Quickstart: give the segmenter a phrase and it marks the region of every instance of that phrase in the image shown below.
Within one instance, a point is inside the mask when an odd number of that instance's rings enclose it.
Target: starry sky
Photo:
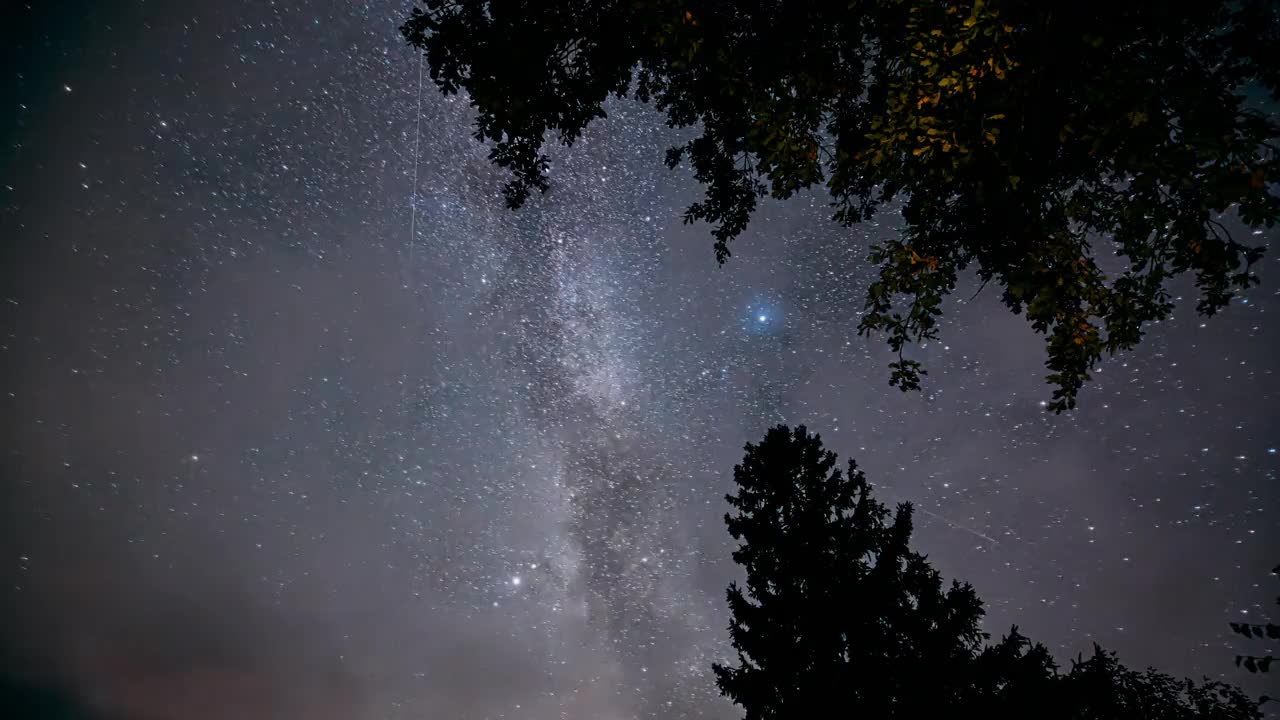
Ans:
[[[617,100],[576,146],[553,151],[552,190],[516,213],[501,204],[502,177],[472,138],[467,101],[418,90],[419,60],[397,35],[407,0],[41,2],[17,3],[5,38],[0,203],[0,673],[64,690],[108,718],[527,719],[738,718],[716,693],[708,666],[727,652],[724,586],[737,576],[721,517],[741,448],[775,423],[806,424],[843,457],[855,457],[886,502],[914,501],[919,507],[915,544],[947,575],[974,582],[996,635],[1015,622],[1065,661],[1099,641],[1134,666],[1238,680],[1252,693],[1274,690],[1234,670],[1228,623],[1273,612],[1280,538],[1278,341],[1266,314],[1279,312],[1277,254],[1261,263],[1262,284],[1209,322],[1194,315],[1191,284],[1173,319],[1153,327],[1140,350],[1106,361],[1073,415],[1047,416],[1041,340],[968,277],[948,305],[941,340],[916,351],[931,371],[922,394],[888,388],[888,350],[855,335],[871,243],[897,231],[893,212],[849,230],[834,225],[822,193],[763,205],[727,267],[716,266],[707,226],[681,224],[681,210],[700,192],[687,171],[662,166],[662,150],[686,136],[644,106]]]

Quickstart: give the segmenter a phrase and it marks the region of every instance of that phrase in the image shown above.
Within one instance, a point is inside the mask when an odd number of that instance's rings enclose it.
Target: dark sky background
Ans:
[[[16,681],[57,687],[108,717],[144,720],[222,718],[627,720],[633,718],[738,717],[715,693],[708,665],[726,652],[724,587],[734,576],[722,499],[743,446],[779,421],[810,426],[840,455],[856,457],[885,500],[918,502],[917,544],[945,574],[971,580],[987,604],[993,634],[1015,622],[1066,660],[1100,641],[1132,665],[1243,681],[1251,692],[1275,691],[1235,670],[1227,622],[1271,614],[1280,552],[1276,337],[1267,314],[1280,312],[1275,253],[1262,263],[1263,285],[1207,323],[1186,303],[1134,353],[1106,361],[1073,416],[1046,416],[1040,338],[969,280],[948,306],[942,340],[919,351],[931,371],[924,393],[905,395],[887,386],[887,351],[855,336],[870,242],[895,230],[893,214],[851,230],[835,227],[821,195],[764,205],[726,268],[716,267],[706,226],[682,226],[679,212],[699,191],[686,172],[665,170],[660,152],[680,137],[648,108],[618,101],[577,147],[554,153],[553,190],[516,214],[501,205],[501,177],[471,138],[466,100],[442,98],[427,82],[416,124],[418,61],[396,34],[407,1],[56,2],[14,3],[6,31],[0,171],[0,670]]]

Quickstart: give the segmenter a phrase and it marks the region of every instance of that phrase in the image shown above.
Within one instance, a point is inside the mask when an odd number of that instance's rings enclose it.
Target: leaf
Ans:
[[[761,186],[788,192],[828,171],[806,141],[811,132],[830,132],[836,152],[827,181],[841,224],[868,221],[877,205],[897,194],[913,203],[903,230],[947,247],[939,276],[961,256],[1010,292],[1009,277],[1027,276],[1025,294],[1005,293],[1015,314],[1040,293],[1048,329],[1054,329],[1053,306],[1073,305],[1107,332],[1076,343],[1070,331],[1050,336],[1049,368],[1064,408],[1072,404],[1100,350],[1115,352],[1139,343],[1138,327],[1169,317],[1156,283],[1137,276],[1125,290],[1103,285],[1096,272],[1068,270],[1061,289],[1055,273],[1034,272],[1018,244],[982,241],[987,212],[1001,212],[1005,196],[1022,195],[1029,211],[1010,218],[1008,234],[1034,237],[1086,225],[1104,248],[1113,240],[1135,265],[1151,267],[1151,280],[1198,273],[1207,308],[1218,308],[1251,280],[1244,243],[1191,244],[1197,219],[1238,206],[1240,220],[1255,228],[1280,222],[1274,188],[1280,172],[1258,143],[1274,139],[1274,123],[1214,78],[1254,85],[1275,77],[1262,51],[1271,29],[1246,27],[1247,15],[1226,7],[1270,7],[1271,2],[1225,3],[1215,12],[1181,14],[1153,4],[1111,3],[1055,40],[1053,49],[1028,47],[1031,28],[1050,27],[1055,4],[967,1],[871,3],[867,22],[848,23],[841,5],[861,10],[866,3],[819,3],[800,9],[777,3],[652,3],[526,3],[520,22],[495,21],[479,8],[493,3],[423,0],[428,16],[406,33],[411,44],[427,52],[434,81],[445,91],[470,93],[482,139],[504,138],[492,159],[516,175],[518,188],[536,189],[538,149],[547,137],[579,138],[607,90],[639,73],[638,94],[665,113],[671,126],[703,128],[686,157],[708,196],[695,218],[710,222],[719,248],[746,228]],[[712,39],[693,55],[701,20],[742,34],[731,42]],[[922,287],[895,280],[889,294],[914,303],[921,299]],[[1123,175],[1137,175],[1151,186],[1131,193],[1112,186]],[[557,53],[547,62],[529,63],[568,42],[602,52]],[[878,138],[862,139],[867,117],[889,118]],[[1016,137],[1026,117],[1018,108],[1035,108],[1035,132]],[[1036,178],[1024,195],[1016,174],[1034,167]],[[1039,92],[1051,90],[1066,102],[1038,106]],[[741,69],[765,65],[778,69],[763,79]],[[1059,73],[1061,93],[1034,80]],[[789,14],[787,33],[778,33],[776,9]],[[804,57],[775,62],[799,43]],[[1160,226],[1171,229],[1170,248],[1160,233]],[[1020,115],[1006,124],[1003,106]],[[940,120],[922,123],[925,108]],[[893,311],[882,310],[882,330]]]

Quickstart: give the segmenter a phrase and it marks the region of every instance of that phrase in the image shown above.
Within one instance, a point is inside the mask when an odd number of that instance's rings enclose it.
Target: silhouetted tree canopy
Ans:
[[[851,460],[845,472],[815,434],[778,425],[758,444],[747,444],[743,462],[734,468],[735,493],[727,498],[734,512],[725,516],[729,532],[740,544],[732,557],[745,571],[745,585],[729,585],[730,637],[737,656],[736,664],[713,666],[721,693],[744,709],[746,720],[767,720],[825,716],[832,708],[850,716],[884,718],[970,717],[987,719],[1036,717],[1057,720],[1243,720],[1261,717],[1257,702],[1222,682],[1179,680],[1152,670],[1132,672],[1096,645],[1089,659],[1077,658],[1068,672],[1060,672],[1049,651],[1013,630],[993,646],[979,626],[984,610],[972,587],[955,581],[947,585],[922,555],[910,549],[912,506],[903,503],[892,514],[872,497],[869,483]]]
[[[1230,626],[1233,632],[1246,638],[1257,639],[1280,640],[1280,624],[1272,623],[1257,623],[1231,622]],[[1236,667],[1243,667],[1251,673],[1261,672],[1266,673],[1270,671],[1274,656],[1270,655],[1262,655],[1238,654],[1235,658]],[[1280,565],[1271,570],[1273,575],[1280,576]],[[1276,605],[1280,607],[1280,595],[1276,600]]]
[[[722,263],[763,195],[784,198],[810,186],[825,185],[840,223],[855,224],[894,202],[904,221],[901,235],[872,248],[869,259],[879,267],[858,329],[865,334],[884,333],[897,356],[890,382],[905,390],[918,388],[923,368],[903,354],[908,344],[936,336],[941,303],[967,267],[1002,289],[1004,303],[1045,336],[1054,412],[1070,408],[1101,355],[1135,347],[1147,322],[1168,317],[1173,306],[1165,280],[1190,271],[1197,281],[1200,313],[1211,315],[1256,281],[1249,269],[1262,252],[1232,236],[1222,215],[1234,213],[1246,227],[1272,226],[1279,217],[1277,123],[1247,99],[1280,98],[1280,29],[1275,3],[1263,0],[1172,3],[1161,0],[873,0],[794,3],[755,0],[423,0],[401,28],[408,41],[425,51],[432,79],[445,94],[465,91],[478,113],[476,137],[492,143],[491,159],[514,175],[505,192],[509,206],[518,207],[533,189],[547,190],[545,140],[573,143],[611,95],[632,94],[665,114],[671,125],[697,127],[698,137],[667,152],[669,166],[687,161],[707,191],[684,218],[712,222],[716,255]],[[1109,275],[1099,263],[1093,244],[1125,258]]]
[[[846,473],[836,466],[836,457],[801,427],[792,432],[782,427],[771,430],[759,445],[749,445],[742,464],[734,468],[738,494],[727,498],[737,513],[725,518],[730,534],[741,543],[732,558],[746,570],[746,586],[730,585],[727,598],[733,618],[729,633],[741,661],[736,667],[714,667],[722,692],[747,708],[747,718],[817,717],[835,696],[875,717],[894,709],[909,709],[927,718],[954,700],[944,692],[932,696],[915,691],[920,678],[951,675],[950,669],[975,655],[984,637],[978,626],[983,610],[971,586],[954,584],[945,589],[938,573],[907,546],[912,527],[911,507],[903,505],[892,515],[871,497],[865,477],[851,462]],[[852,674],[862,679],[850,686]]]

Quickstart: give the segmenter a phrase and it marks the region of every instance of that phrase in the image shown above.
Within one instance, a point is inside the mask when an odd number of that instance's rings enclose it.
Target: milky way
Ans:
[[[732,718],[738,713],[716,695],[709,663],[726,655],[724,587],[736,574],[722,522],[733,463],[773,423],[805,424],[865,469],[882,500],[918,502],[917,544],[945,574],[970,579],[988,605],[987,630],[999,634],[1014,622],[1066,660],[1099,641],[1133,665],[1238,680],[1227,622],[1267,613],[1278,589],[1267,571],[1279,560],[1276,340],[1265,313],[1280,311],[1274,256],[1263,262],[1263,284],[1210,322],[1194,316],[1191,285],[1173,320],[1154,326],[1141,350],[1105,362],[1074,416],[1045,415],[1041,340],[969,278],[948,305],[941,340],[916,351],[931,372],[919,395],[887,387],[887,350],[856,335],[869,243],[896,231],[892,212],[849,230],[834,225],[822,194],[763,204],[727,266],[717,267],[707,227],[680,222],[699,190],[686,171],[663,168],[662,151],[685,136],[646,107],[618,99],[575,147],[552,150],[551,191],[515,213],[501,203],[503,177],[472,138],[467,100],[417,89],[419,62],[396,33],[406,2],[155,2],[110,8],[36,3],[9,32],[1,198],[4,451],[0,479],[0,668],[25,682],[54,685],[114,718]]]

